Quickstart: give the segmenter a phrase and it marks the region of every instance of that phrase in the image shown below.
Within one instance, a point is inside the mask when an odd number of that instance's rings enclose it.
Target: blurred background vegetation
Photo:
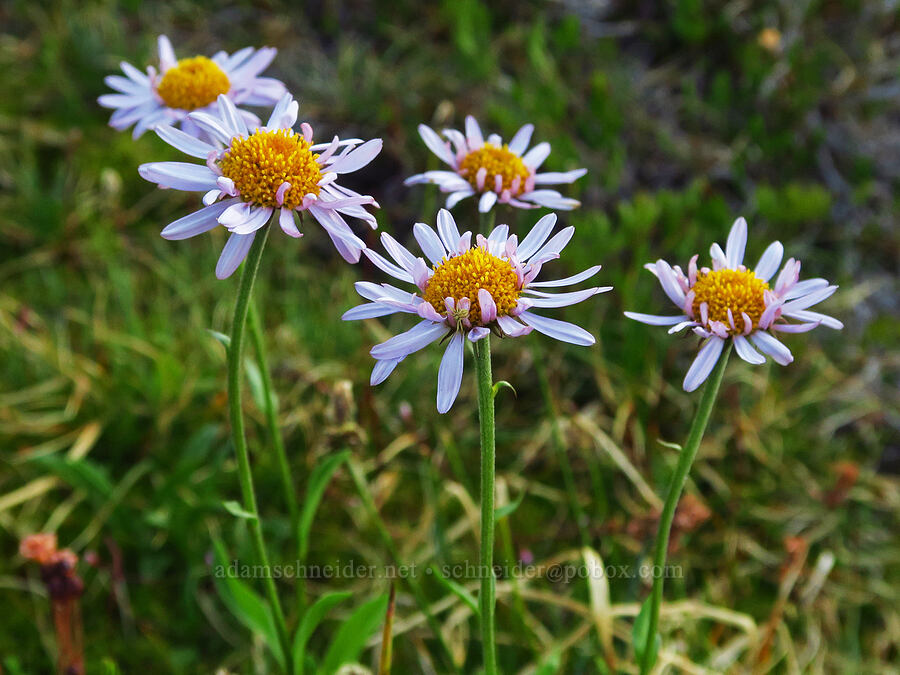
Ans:
[[[223,231],[176,243],[160,239],[160,228],[197,205],[197,196],[154,189],[135,172],[143,161],[181,158],[151,133],[136,141],[109,128],[96,99],[121,59],[142,67],[155,61],[155,36],[168,33],[180,57],[269,44],[280,51],[268,74],[284,79],[319,136],[384,137],[381,157],[346,182],[380,200],[380,228],[407,240],[414,220],[432,222],[441,199],[433,188],[403,188],[403,178],[435,163],[416,134],[417,123],[458,127],[469,112],[506,138],[527,121],[553,146],[549,170],[589,167],[589,175],[567,191],[585,206],[560,218],[579,232],[554,271],[561,276],[601,262],[599,280],[616,291],[560,313],[599,336],[594,349],[572,348],[538,337],[495,344],[495,375],[517,388],[498,397],[498,477],[511,502],[523,500],[499,525],[498,559],[580,562],[585,541],[609,565],[638,565],[648,560],[660,495],[698,400],[679,388],[697,343],[623,319],[623,309],[657,312],[666,300],[642,264],[660,257],[683,263],[724,236],[739,213],[750,220],[749,259],[778,237],[808,277],[823,276],[842,286],[823,310],[842,319],[847,328],[786,338],[797,360],[789,367],[752,367],[733,359],[689,485],[670,559],[685,575],[668,583],[660,668],[674,672],[895,673],[900,656],[900,458],[897,182],[900,177],[900,11],[892,0],[484,2],[480,0],[222,3],[5,0],[0,9],[0,662],[8,673],[50,672],[53,630],[39,580],[15,552],[23,534],[53,530],[82,556],[88,672],[267,672],[264,648],[229,613],[211,574],[214,539],[222,539],[230,557],[252,560],[246,525],[221,506],[240,495],[226,421],[224,350],[207,330],[227,331],[237,282],[212,276]],[[476,560],[472,502],[477,502],[477,429],[471,368],[456,406],[444,417],[433,411],[439,349],[408,359],[385,385],[370,390],[368,348],[402,323],[343,324],[338,316],[356,302],[353,280],[385,280],[372,266],[343,264],[319,229],[308,225],[306,237],[267,249],[258,294],[286,439],[301,497],[310,471],[323,458],[349,448],[352,460],[329,483],[312,530],[309,562],[387,564],[392,557],[346,467],[356,466],[402,558],[423,565]],[[503,672],[631,672],[630,625],[650,580],[609,578],[609,599],[592,605],[588,583],[538,578],[499,590],[499,653]],[[247,402],[257,483],[276,562],[293,562],[291,534],[251,370]],[[435,642],[405,587],[400,586],[394,635],[395,673],[444,671]],[[422,582],[464,673],[480,662],[476,625],[459,597],[432,578]],[[319,658],[343,617],[389,588],[383,579],[310,580],[309,597],[340,589],[354,594],[321,625],[309,649]],[[498,220],[524,230],[540,213],[498,211]],[[557,446],[562,445],[575,469],[574,489],[566,489]],[[471,200],[456,207],[457,220],[475,225]],[[360,654],[366,667],[377,662],[377,648]],[[573,497],[585,514],[579,523],[569,513]],[[598,637],[610,620],[612,647]]]

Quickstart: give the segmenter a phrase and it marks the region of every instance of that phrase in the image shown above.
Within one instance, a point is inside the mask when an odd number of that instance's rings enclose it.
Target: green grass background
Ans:
[[[579,560],[580,537],[550,435],[555,422],[564,436],[591,545],[608,565],[640,565],[652,554],[653,492],[660,496],[678,451],[662,443],[683,441],[697,400],[679,387],[698,344],[624,319],[623,309],[665,313],[666,299],[642,264],[660,257],[682,263],[724,237],[737,214],[750,221],[750,261],[775,237],[803,263],[803,277],[825,276],[842,287],[823,307],[847,326],[785,338],[797,360],[787,368],[732,362],[687,490],[709,508],[710,518],[681,535],[669,559],[685,572],[665,590],[685,611],[663,619],[663,666],[671,672],[896,673],[900,650],[898,369],[897,184],[900,177],[898,11],[888,2],[835,1],[483,2],[476,0],[232,4],[6,0],[0,8],[0,663],[10,674],[52,671],[52,623],[38,577],[15,552],[22,535],[56,529],[62,543],[96,555],[95,566],[84,565],[83,614],[89,672],[268,672],[266,651],[225,609],[210,575],[213,536],[222,537],[232,556],[252,560],[248,531],[221,504],[240,495],[226,419],[224,350],[207,330],[228,331],[237,278],[219,283],[212,272],[225,236],[219,231],[180,243],[160,239],[162,226],[197,206],[198,196],[155,189],[136,175],[139,162],[181,158],[151,133],[136,141],[109,128],[96,99],[121,59],[143,67],[154,60],[156,34],[168,33],[180,57],[265,44],[280,50],[268,73],[285,80],[317,134],[384,138],[382,155],[346,182],[380,200],[379,227],[406,241],[416,219],[432,223],[441,199],[434,188],[403,188],[404,177],[436,165],[416,133],[417,123],[458,127],[469,112],[506,138],[527,121],[554,147],[546,169],[590,168],[588,176],[566,191],[585,205],[559,219],[577,228],[576,240],[552,269],[559,277],[602,262],[598,282],[616,290],[555,314],[587,326],[599,339],[592,349],[569,347],[538,336],[494,343],[495,375],[516,387],[498,396],[498,477],[519,506],[501,526],[497,559]],[[439,349],[408,358],[385,385],[370,390],[368,348],[405,322],[341,323],[339,314],[357,302],[353,281],[386,279],[370,265],[344,265],[317,226],[307,223],[302,241],[273,235],[257,290],[286,440],[301,499],[308,473],[324,456],[349,447],[403,556],[423,564],[476,560],[477,546],[465,501],[477,499],[477,424],[471,362],[456,406],[444,417],[433,410]],[[504,672],[591,673],[605,668],[584,584],[534,579],[520,605],[501,595],[498,613],[500,661]],[[313,528],[310,562],[388,563],[389,556],[345,469],[328,487]],[[275,561],[292,562],[291,534],[261,413],[249,388],[246,404],[257,485]],[[398,596],[394,672],[427,672],[438,651],[425,627],[402,625],[418,611],[402,587]],[[322,625],[310,648],[319,658],[346,613],[388,588],[382,579],[310,580],[309,595],[349,589],[354,596]],[[475,620],[439,614],[466,673],[481,662]],[[647,580],[612,578],[608,586],[612,608],[630,606],[646,597]],[[614,613],[614,648],[622,672],[633,672],[629,613]],[[500,209],[496,217],[521,233],[541,214]],[[830,499],[844,465],[859,467],[859,478],[841,499]],[[433,580],[424,580],[429,600],[461,603]],[[767,49],[758,38],[765,27],[780,31],[780,46]],[[457,220],[476,227],[471,200],[456,207]],[[710,608],[730,611],[757,631],[722,620]],[[540,372],[559,414],[547,416]]]

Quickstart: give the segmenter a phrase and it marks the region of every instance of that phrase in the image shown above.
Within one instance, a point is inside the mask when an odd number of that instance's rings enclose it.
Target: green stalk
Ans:
[[[258,231],[243,266],[233,320],[230,346],[228,352],[228,383],[229,407],[233,441],[238,463],[238,472],[243,500],[243,509],[254,516],[248,519],[256,555],[259,563],[268,569],[269,563],[253,483],[245,432],[241,400],[242,376],[242,350],[244,333],[253,286],[269,231],[268,225]],[[271,575],[264,575],[264,583],[268,601],[273,613],[281,644],[288,673],[292,670],[291,651],[286,624],[274,581]]]
[[[478,212],[479,231],[486,237],[489,235],[494,226],[495,220],[495,210],[496,206],[486,213]]]
[[[641,661],[640,675],[646,675],[652,666],[653,646],[658,628],[659,614],[662,601],[664,572],[671,527],[679,500],[704,433],[713,408],[731,350],[730,341],[726,346],[704,387],[696,414],[692,423],[687,441],[679,455],[677,464],[669,484],[666,498],[660,518],[656,539],[653,571],[654,579],[650,597],[651,601],[648,628]]]
[[[278,420],[278,411],[276,405],[260,319],[255,304],[251,302],[249,309],[249,321],[251,337],[256,354],[261,376],[264,404],[264,412],[272,444],[276,454],[285,499],[292,525],[292,529],[296,535],[299,518],[299,508],[289,463]]]
[[[485,675],[497,674],[494,620],[495,600],[494,596],[495,586],[493,567],[494,532],[495,444],[494,394],[491,368],[490,335],[475,343],[475,354],[481,446],[481,550],[479,564],[479,571],[481,578],[480,607],[481,629]]]

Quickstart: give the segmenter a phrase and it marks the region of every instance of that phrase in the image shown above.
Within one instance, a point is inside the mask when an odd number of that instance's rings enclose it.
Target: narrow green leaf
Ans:
[[[321,597],[311,606],[306,610],[294,636],[293,651],[294,675],[302,675],[304,670],[306,652],[306,648],[309,638],[330,610],[338,604],[351,597],[353,593],[346,591],[329,593]]]
[[[348,449],[328,457],[317,465],[310,475],[299,521],[298,531],[300,559],[305,561],[308,550],[308,542],[311,526],[317,509],[329,481],[338,468],[351,454]]]
[[[250,520],[256,520],[257,516],[254,514],[243,509],[241,505],[236,501],[231,500],[223,502],[224,508],[232,515],[238,518]]]
[[[433,564],[430,567],[435,578],[446,588],[466,604],[476,616],[480,615],[480,609],[477,601],[473,595],[463,586],[451,579],[444,577],[437,566]]]
[[[648,597],[642,604],[638,615],[633,626],[632,633],[632,639],[636,660],[639,664],[643,662],[644,649],[647,639],[648,625],[650,618],[651,597]],[[651,669],[655,663],[661,643],[661,638],[658,632],[653,641],[651,648],[651,653],[649,665]]]
[[[228,557],[223,544],[218,538],[213,538],[213,542],[217,567],[213,575],[214,583],[223,602],[235,618],[252,632],[262,635],[270,651],[283,670],[285,665],[285,655],[282,651],[273,616],[267,604],[248,584],[230,575]]]
[[[322,665],[319,670],[320,675],[333,675],[343,664],[357,662],[364,648],[365,644],[376,631],[383,621],[388,602],[388,594],[382,594],[359,607],[339,628],[327,651]]]
[[[74,488],[85,491],[92,498],[105,500],[109,498],[113,491],[113,485],[109,478],[105,468],[85,458],[75,459],[57,454],[35,456],[30,462],[53,474]]]
[[[521,504],[526,494],[524,489],[515,500],[495,509],[495,519],[500,519],[511,515]]]
[[[679,453],[682,451],[682,447],[680,444],[663,440],[658,438],[657,441],[661,446],[678,451]]]
[[[231,340],[230,336],[214,330],[208,329],[207,331],[210,335],[224,346],[227,352],[230,346]]]
[[[495,383],[492,388],[492,394],[495,399],[499,392],[503,388],[507,388],[512,391],[513,395],[517,397],[517,393],[515,389],[512,384],[504,380],[502,380]]]

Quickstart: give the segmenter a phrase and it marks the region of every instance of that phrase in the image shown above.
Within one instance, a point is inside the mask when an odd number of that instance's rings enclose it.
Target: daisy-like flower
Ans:
[[[340,140],[337,136],[329,143],[314,144],[312,127],[304,121],[299,134],[291,130],[298,117],[299,105],[286,93],[275,107],[266,125],[251,131],[231,101],[224,94],[218,97],[218,115],[202,112],[190,112],[189,119],[209,135],[214,145],[171,127],[158,127],[154,130],[167,143],[191,156],[204,160],[204,164],[177,162],[157,162],[140,165],[139,172],[142,177],[163,187],[187,191],[203,191],[205,207],[166,226],[160,234],[166,239],[179,240],[195,236],[222,224],[231,234],[216,266],[216,277],[223,279],[231,275],[247,255],[257,230],[265,226],[276,212],[280,228],[291,237],[302,237],[295,221],[295,212],[308,212],[325,230],[344,259],[356,263],[366,246],[352,231],[342,215],[362,219],[375,229],[377,220],[362,206],[379,204],[370,196],[364,196],[337,184],[338,175],[355,171],[367,165],[382,150],[381,138],[364,142],[359,139]]]
[[[437,184],[442,192],[450,193],[446,201],[446,208],[450,209],[466,197],[480,194],[478,206],[480,212],[487,213],[498,202],[521,208],[537,208],[541,206],[559,210],[571,210],[581,205],[578,200],[563,197],[558,191],[540,186],[572,183],[587,172],[585,168],[564,172],[536,173],[551,151],[550,143],[542,142],[527,150],[535,126],[526,123],[506,145],[498,134],[492,134],[485,140],[478,122],[471,116],[466,117],[465,134],[457,130],[443,129],[444,140],[431,128],[423,124],[418,127],[419,134],[429,149],[452,169],[428,171],[410,177],[404,181],[406,185],[428,183]]]
[[[159,70],[149,65],[145,74],[127,62],[122,62],[120,66],[125,76],[112,75],[105,78],[106,84],[119,93],[100,96],[98,101],[101,106],[115,109],[109,123],[114,129],[123,130],[134,124],[133,137],[138,138],[147,130],[159,125],[179,123],[184,131],[195,136],[202,135],[202,129],[190,120],[189,113],[200,110],[216,114],[218,95],[225,94],[237,105],[262,106],[269,107],[278,102],[285,92],[285,85],[277,79],[258,76],[269,65],[277,53],[276,49],[246,47],[230,55],[223,51],[210,58],[199,56],[177,60],[169,39],[163,35],[158,37]],[[252,113],[240,109],[239,113],[248,125],[257,126],[261,121]]]
[[[438,373],[437,409],[441,413],[447,412],[457,397],[463,372],[464,338],[476,342],[492,332],[502,337],[520,337],[534,330],[564,342],[586,346],[596,342],[590,333],[574,324],[534,313],[532,309],[563,307],[577,303],[613,287],[596,287],[573,292],[549,293],[542,289],[572,285],[593,277],[601,268],[600,264],[568,278],[536,282],[543,265],[558,257],[574,234],[574,227],[566,227],[547,241],[556,221],[554,213],[541,218],[520,244],[505,224],[496,227],[487,238],[479,234],[473,248],[471,232],[460,233],[450,212],[442,209],[437,216],[437,232],[423,223],[415,223],[414,236],[428,260],[416,256],[385,232],[381,237],[382,243],[396,265],[369,248],[363,252],[376,266],[401,281],[415,284],[418,292],[408,292],[388,284],[357,282],[356,291],[369,302],[351,309],[342,316],[344,320],[367,319],[401,312],[417,315],[421,320],[416,326],[372,348],[371,353],[377,361],[370,379],[372,386],[383,382],[405,357],[436,341],[449,338]]]
[[[843,324],[835,318],[808,309],[829,297],[839,288],[820,278],[799,281],[800,261],[790,257],[771,286],[769,282],[780,266],[783,256],[783,245],[777,241],[768,246],[752,271],[743,264],[747,235],[747,224],[744,218],[738,218],[730,231],[724,252],[716,242],[711,247],[712,268],[697,268],[697,254],[689,262],[687,275],[677,265],[673,267],[663,260],[645,265],[659,280],[664,292],[682,313],[672,316],[664,316],[625,312],[626,317],[651,325],[670,326],[669,334],[688,328],[705,340],[687,373],[683,385],[685,391],[693,391],[705,381],[720,357],[726,340],[732,340],[736,351],[741,358],[751,364],[764,364],[766,354],[780,365],[787,365],[794,359],[790,351],[774,333],[798,333],[810,331],[820,325],[835,329],[843,329]]]

